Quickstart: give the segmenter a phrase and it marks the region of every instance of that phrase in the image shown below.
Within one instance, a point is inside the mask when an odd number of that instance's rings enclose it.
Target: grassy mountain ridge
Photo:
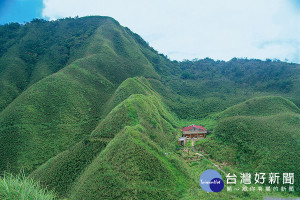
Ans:
[[[106,114],[128,97],[133,94],[145,94],[143,95],[149,94],[153,94],[154,92],[149,83],[145,78],[141,77],[139,78],[129,78],[127,79],[121,84],[119,86],[115,91],[113,95],[112,95],[110,99],[107,103],[104,113],[104,115]]]
[[[217,169],[209,159],[193,161],[193,157],[185,157],[176,150],[180,126],[195,123],[208,126],[214,132],[211,136],[200,142],[198,148],[210,153],[211,158],[228,164],[225,172],[232,172],[235,165],[241,170],[253,171],[257,170],[299,173],[297,168],[300,141],[299,136],[300,68],[298,64],[292,64],[276,61],[266,61],[242,59],[233,59],[227,62],[208,59],[178,62],[172,61],[152,48],[139,36],[109,17],[86,17],[82,18],[70,18],[49,22],[42,20],[35,20],[24,25],[10,24],[0,27],[0,71],[0,171],[9,171],[15,173],[22,169],[41,184],[55,190],[60,197],[74,199],[124,198],[151,199],[224,199],[229,198],[238,199],[261,198],[263,194],[254,194],[237,192],[232,194],[225,193],[207,194],[201,190],[198,180],[201,172],[207,169]]]
[[[6,162],[1,162],[1,170],[5,170],[8,166],[11,171],[16,171],[22,166],[26,170],[31,171],[39,165],[68,147],[78,142],[91,132],[101,118],[101,114],[103,107],[120,83],[127,78],[138,75],[144,75],[155,78],[159,77],[149,62],[144,56],[134,39],[128,39],[127,32],[113,20],[99,17],[100,26],[95,29],[94,34],[84,41],[88,43],[80,51],[86,49],[86,53],[83,53],[84,57],[80,57],[58,71],[40,80],[29,87],[16,98],[0,113],[1,135],[1,145],[0,158]],[[117,49],[118,43],[123,43],[122,49]],[[38,22],[36,26],[43,26],[45,22]],[[31,30],[32,23],[27,28]],[[81,19],[89,21],[89,18]],[[24,149],[31,149],[25,152]],[[115,34],[117,38],[111,36]]]
[[[184,170],[180,168],[180,165],[173,166],[172,162],[177,162],[178,158],[171,162],[170,158],[166,158],[165,151],[174,153],[176,141],[172,133],[177,131],[169,122],[174,122],[171,115],[161,107],[160,109],[159,97],[154,94],[135,94],[133,93],[113,109],[92,133],[92,135],[67,151],[50,160],[35,171],[30,175],[45,184],[56,189],[61,195],[70,192],[70,196],[75,199],[82,198],[95,198],[104,197],[117,198],[121,195],[135,196],[138,198],[145,198],[150,197],[157,198],[163,194],[168,198],[175,198],[175,196],[168,196],[174,193],[170,188],[172,186],[174,191],[184,187],[183,183],[187,184],[186,176]],[[123,88],[127,86],[130,90],[133,86],[126,83],[133,81],[133,84],[140,84],[135,81],[141,78],[137,78],[135,79],[130,79],[119,87]],[[77,164],[83,159],[83,163],[91,163],[87,165],[83,164]],[[97,145],[105,143],[100,141],[106,141],[108,145]],[[99,187],[105,189],[106,190],[98,190]],[[150,87],[145,86],[149,92]],[[78,168],[79,166],[80,170],[75,172]],[[89,157],[93,159],[88,161]],[[88,151],[82,150],[87,148]],[[176,188],[173,183],[177,184]],[[117,187],[110,187],[113,185]]]
[[[58,71],[71,62],[83,56],[86,47],[90,37],[98,26],[107,21],[112,20],[111,18],[90,18],[70,19],[48,22],[41,20],[36,20],[23,26],[16,24],[10,24],[2,26],[0,30],[1,34],[1,44],[0,70],[1,84],[3,84],[0,91],[3,92],[1,96],[3,102],[0,106],[1,110],[6,106],[18,95],[29,86],[45,77]],[[10,86],[16,89],[18,94],[12,95],[6,94],[12,90]],[[79,24],[81,28],[77,28]]]
[[[144,134],[139,133],[139,131],[125,128],[124,131],[115,137],[110,145],[96,159],[83,175],[73,189],[75,199],[82,197],[95,198],[100,196],[114,198],[118,198],[122,194],[123,198],[135,197],[136,198],[157,198],[166,196],[168,199],[176,197],[171,194],[179,193],[175,191],[187,184],[187,180],[183,179],[181,176],[182,171],[176,168],[158,147],[150,141],[148,137],[144,137]],[[92,184],[96,180],[104,180],[100,182],[100,186],[107,189],[100,191],[98,190],[99,186]],[[114,182],[110,183],[105,181],[105,176],[110,176],[112,173],[112,180],[118,179]],[[111,186],[116,184],[120,186],[112,189]],[[111,181],[109,178],[107,181]],[[91,184],[93,188],[90,188]],[[119,190],[116,194],[116,190]],[[121,147],[122,151],[119,150]]]

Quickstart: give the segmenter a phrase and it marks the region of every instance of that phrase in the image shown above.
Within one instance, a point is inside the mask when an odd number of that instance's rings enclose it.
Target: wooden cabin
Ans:
[[[187,139],[198,138],[205,138],[207,134],[207,132],[206,128],[201,126],[195,125],[191,125],[186,127],[185,127],[182,129],[183,137],[187,137]]]
[[[178,139],[178,144],[181,146],[185,146],[187,141],[187,138],[186,137],[182,137]]]

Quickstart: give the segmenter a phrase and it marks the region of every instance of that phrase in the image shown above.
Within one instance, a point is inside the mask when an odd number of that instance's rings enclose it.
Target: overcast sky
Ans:
[[[0,23],[12,21],[20,21],[24,15],[24,21],[30,21],[30,17],[38,17],[52,20],[67,17],[94,15],[111,16],[121,23],[120,24],[129,28],[141,36],[153,47],[161,53],[166,54],[169,58],[178,60],[210,57],[210,58],[222,60],[229,60],[234,57],[243,57],[263,59],[270,58],[276,58],[284,61],[286,59],[290,62],[300,63],[300,0],[202,0],[109,0],[46,0],[42,1],[34,0],[4,0],[0,5]],[[14,13],[21,19],[14,18],[8,13]],[[16,12],[7,12],[10,9]],[[36,7],[31,3],[36,2]]]

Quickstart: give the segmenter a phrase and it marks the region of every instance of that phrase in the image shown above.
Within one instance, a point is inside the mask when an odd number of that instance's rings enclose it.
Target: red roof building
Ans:
[[[204,127],[196,125],[192,125],[185,127],[182,129],[183,137],[192,138],[199,138],[203,137],[205,138],[207,134],[207,129]]]

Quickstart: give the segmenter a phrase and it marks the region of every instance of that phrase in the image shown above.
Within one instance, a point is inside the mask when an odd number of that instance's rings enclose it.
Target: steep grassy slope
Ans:
[[[0,114],[0,158],[5,162],[1,162],[0,167],[1,171],[6,170],[8,168],[12,171],[18,171],[21,167],[28,171],[32,170],[50,158],[64,150],[69,146],[78,142],[93,130],[101,118],[104,106],[120,83],[127,78],[138,75],[145,75],[146,77],[159,78],[151,64],[141,52],[141,48],[134,38],[131,38],[129,30],[123,28],[115,21],[109,18],[96,17],[100,22],[92,35],[85,40],[85,48],[81,48],[83,58],[79,58],[55,73],[48,76],[33,84],[24,91],[7,106]],[[31,23],[27,28],[31,30]],[[39,23],[35,26],[44,26]]]
[[[143,77],[138,77],[140,78],[130,78],[126,79],[122,84],[121,83],[105,106],[105,111],[104,109],[103,115],[107,115],[111,110],[123,101],[133,94],[145,94],[143,95],[152,94],[157,94],[153,90],[148,81]]]
[[[162,104],[159,96],[150,88],[145,79],[139,78],[129,79],[120,85],[112,99],[122,96],[126,98],[109,113],[94,130],[91,136],[68,150],[51,159],[35,171],[30,175],[49,187],[54,189],[61,195],[69,194],[73,199],[121,198],[158,198],[163,198],[172,199],[184,191],[187,185],[189,177],[183,168],[181,161],[174,155],[176,140],[173,134],[177,131],[172,124],[176,123],[170,113],[166,110]],[[126,97],[130,92],[124,94],[123,90],[128,91],[139,91],[144,90],[147,94],[137,94]],[[168,157],[165,152],[170,154]],[[139,82],[142,80],[146,82]]]
[[[156,199],[174,199],[187,188],[188,182],[187,176],[182,168],[176,159],[168,158],[160,147],[151,141],[147,134],[146,130],[138,126],[134,128],[125,127],[111,142],[107,147],[93,162],[82,175],[72,189],[71,193],[72,199],[78,199],[82,198],[93,199],[101,197],[115,199],[119,198]]]
[[[101,139],[97,140],[91,139],[84,139],[67,150],[62,152],[56,156],[50,159],[31,174],[31,178],[32,177],[41,182],[43,185],[55,190],[58,195],[65,195],[70,189],[74,181],[77,179],[87,166],[89,166],[98,153],[105,148],[107,144],[110,140]]]
[[[108,97],[112,84],[104,78],[100,76],[95,76],[91,73],[78,68],[71,71],[65,70],[46,78],[32,86],[16,99],[0,114],[1,134],[1,152],[0,150],[1,159],[7,161],[1,163],[2,171],[9,162],[12,171],[22,166],[27,170],[31,170],[38,165],[45,161],[45,158],[49,158],[57,154],[71,145],[77,142],[90,133],[98,121],[98,113]]]
[[[41,20],[35,20],[23,26],[16,24],[11,24],[0,27],[0,33],[1,37],[0,42],[1,46],[0,59],[0,111],[4,109],[10,102],[20,94],[29,86],[45,77],[54,73],[61,69],[66,65],[79,58],[83,57],[87,44],[91,41],[91,37],[99,25],[113,21],[111,18],[102,18],[88,17],[90,18],[71,19],[49,22]]]
[[[298,107],[290,101],[280,97],[266,97],[262,98],[255,98],[235,106],[229,108],[220,114],[220,118],[215,129],[215,135],[211,137],[207,140],[200,143],[200,148],[210,153],[217,160],[237,165],[238,168],[243,171],[271,173],[272,172],[281,173],[295,173],[295,180],[299,180],[300,146],[300,111]],[[296,191],[299,191],[299,183],[295,183]]]

